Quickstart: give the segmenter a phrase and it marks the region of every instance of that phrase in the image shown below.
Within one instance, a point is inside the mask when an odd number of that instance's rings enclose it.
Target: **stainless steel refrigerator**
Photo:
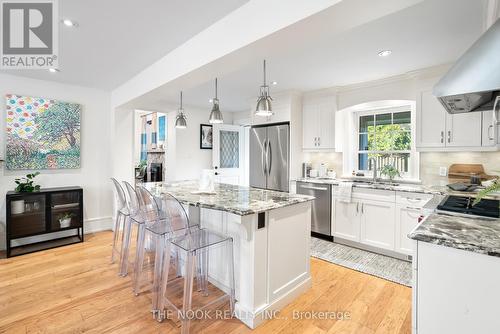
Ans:
[[[250,132],[250,141],[249,170],[250,186],[258,188],[288,192],[289,188],[290,127],[288,123],[280,123],[276,124],[269,124],[252,126]]]

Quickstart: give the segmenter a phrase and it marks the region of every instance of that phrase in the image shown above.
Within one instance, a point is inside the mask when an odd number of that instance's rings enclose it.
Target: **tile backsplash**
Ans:
[[[439,176],[439,167],[448,167],[452,164],[459,163],[464,163],[483,164],[487,174],[496,175],[500,175],[500,152],[424,152],[420,154],[420,178],[423,184],[444,185],[449,183],[448,177]],[[320,163],[327,163],[329,168],[337,172],[338,175],[342,175],[343,161],[343,153],[328,153],[304,152],[304,161],[312,163],[313,168],[317,168]]]

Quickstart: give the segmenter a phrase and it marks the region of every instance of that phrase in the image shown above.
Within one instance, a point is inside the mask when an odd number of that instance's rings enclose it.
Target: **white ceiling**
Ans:
[[[247,0],[112,0],[59,0],[59,9],[61,18],[70,18],[79,24],[79,28],[68,28],[61,24],[59,61],[61,72],[55,73],[39,70],[30,71],[10,70],[0,72],[45,80],[49,80],[110,90],[127,80],[190,38],[248,1]]]
[[[239,111],[249,109],[249,101],[257,95],[262,79],[262,56],[268,59],[268,81],[276,80],[279,84],[270,88],[274,92],[288,90],[306,91],[335,86],[347,85],[382,78],[432,66],[451,62],[457,59],[482,33],[486,0],[426,0],[416,5],[341,33],[324,25],[319,35],[315,29],[314,34],[307,31],[308,22],[300,22],[269,37],[265,51],[253,52],[257,56],[247,62],[245,66],[219,76],[219,97],[222,111]],[[137,104],[149,109],[162,104],[176,104],[178,99],[178,89],[184,89],[185,104],[210,109],[209,99],[213,96],[213,80],[196,85],[183,86],[182,79],[175,89],[165,88],[143,99]],[[384,58],[377,56],[378,51],[388,49],[393,51],[391,56]],[[322,17],[323,23],[328,22],[328,18]]]

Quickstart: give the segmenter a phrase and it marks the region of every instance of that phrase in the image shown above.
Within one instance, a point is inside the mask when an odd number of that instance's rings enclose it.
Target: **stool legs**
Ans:
[[[132,225],[130,217],[126,217],[124,225],[123,234],[123,238],[121,256],[120,262],[121,267],[120,272],[119,274],[122,276],[126,276],[128,271],[128,259],[130,243],[131,225]]]
[[[126,218],[125,217],[120,211],[117,211],[116,214],[116,218],[114,223],[113,236],[112,252],[111,259],[111,263],[114,263],[114,259],[115,255],[117,240],[119,236],[119,232],[122,219],[122,218]],[[119,252],[120,254],[122,253],[120,252]]]
[[[190,324],[189,311],[191,311],[192,301],[193,284],[196,256],[195,251],[187,252],[186,265],[186,274],[184,284],[183,306],[182,313],[182,323],[181,334],[188,334],[189,332]]]
[[[141,280],[141,276],[143,267],[145,248],[145,224],[139,224],[138,227],[137,243],[136,252],[135,264],[134,277],[134,285],[133,289],[136,296],[139,294]]]

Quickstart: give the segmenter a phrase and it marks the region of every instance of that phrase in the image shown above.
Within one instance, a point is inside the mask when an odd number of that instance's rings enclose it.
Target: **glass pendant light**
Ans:
[[[187,122],[186,117],[184,113],[183,104],[183,94],[181,90],[180,95],[180,108],[178,109],[178,113],[176,117],[175,126],[176,128],[181,129],[185,129],[187,126]]]
[[[212,110],[209,117],[209,123],[214,124],[219,124],[223,123],[223,116],[219,108],[219,101],[217,95],[217,78],[215,78],[215,97],[213,100],[213,105]]]
[[[263,70],[264,82],[263,84],[260,88],[260,95],[257,102],[255,113],[255,115],[260,116],[268,117],[272,115],[273,116],[271,103],[272,99],[269,93],[269,87],[266,82],[266,60],[264,60],[263,63]]]

